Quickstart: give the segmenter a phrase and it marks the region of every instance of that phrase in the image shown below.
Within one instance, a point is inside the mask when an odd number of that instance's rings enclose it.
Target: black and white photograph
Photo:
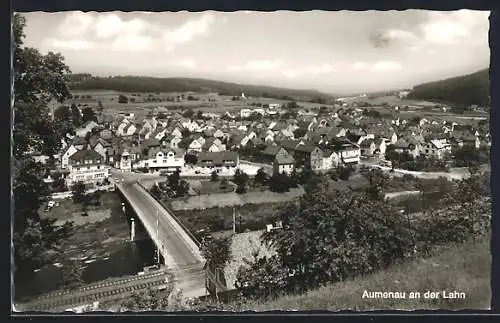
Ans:
[[[16,12],[12,14],[12,108],[12,190],[11,311],[15,313],[162,312],[326,311],[427,310],[491,309],[491,175],[489,10],[312,11],[95,12]]]

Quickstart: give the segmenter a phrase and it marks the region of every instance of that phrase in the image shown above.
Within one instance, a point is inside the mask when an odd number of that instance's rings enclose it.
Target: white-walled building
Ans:
[[[145,168],[151,170],[149,171],[162,170],[170,171],[172,172],[178,169],[180,170],[185,164],[184,155],[185,157],[185,151],[181,149],[168,149],[157,152],[154,158],[147,159],[139,161],[133,164],[133,168]]]
[[[109,171],[110,167],[106,165],[104,158],[100,154],[93,150],[84,149],[75,153],[69,157],[69,173],[66,179],[67,186],[70,187],[77,182],[82,182],[86,184],[95,183],[100,183],[109,177]]]
[[[422,151],[425,156],[425,157],[430,158],[443,159],[445,155],[451,152],[451,144],[448,143],[444,140],[429,140],[431,141],[425,143]]]

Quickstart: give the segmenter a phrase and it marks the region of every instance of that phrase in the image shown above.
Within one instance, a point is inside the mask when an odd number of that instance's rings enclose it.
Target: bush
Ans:
[[[354,170],[352,167],[347,166],[343,166],[339,168],[339,170],[338,177],[342,180],[346,181],[349,180],[350,176],[353,174]]]

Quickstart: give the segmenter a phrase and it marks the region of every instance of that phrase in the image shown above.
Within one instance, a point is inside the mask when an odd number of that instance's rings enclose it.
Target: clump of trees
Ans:
[[[125,104],[129,102],[129,100],[127,96],[123,95],[120,94],[118,97],[118,103]]]
[[[175,172],[167,176],[166,182],[157,185],[155,184],[150,190],[151,194],[158,199],[163,199],[164,197],[173,198],[178,198],[183,197],[187,195],[189,191],[189,183],[184,180],[180,179],[180,171],[176,170]]]
[[[366,191],[344,191],[332,190],[328,178],[321,178],[300,200],[297,204],[288,204],[278,214],[283,224],[283,229],[272,231],[263,235],[263,242],[275,249],[275,255],[265,258],[255,259],[239,270],[237,277],[237,287],[244,297],[264,299],[286,293],[302,292],[326,283],[340,281],[385,268],[399,259],[428,254],[435,246],[450,243],[460,243],[489,233],[491,210],[489,202],[489,178],[487,174],[473,176],[460,182],[457,189],[448,194],[446,207],[440,210],[430,209],[417,219],[411,219],[399,214],[389,203],[379,198],[379,187],[383,186],[384,180],[378,172],[363,171],[371,181],[370,188]]]
[[[217,278],[219,272],[223,271],[227,264],[232,260],[231,247],[231,237],[219,238],[212,238],[208,237],[203,240],[200,249],[202,255],[205,259],[208,267]],[[217,298],[217,290],[215,287],[215,295]]]
[[[239,169],[237,169],[234,176],[233,181],[237,186],[236,189],[236,193],[241,194],[246,193],[247,191],[247,186],[249,178],[248,174],[247,174]]]
[[[13,237],[15,270],[30,272],[35,268],[39,268],[50,261],[51,256],[48,250],[56,249],[59,242],[71,234],[72,226],[69,222],[61,227],[54,226],[55,220],[42,219],[38,211],[42,202],[42,198],[49,193],[48,186],[42,179],[46,172],[45,166],[34,161],[28,153],[32,151],[38,151],[44,154],[53,155],[61,149],[61,138],[66,135],[69,125],[61,127],[57,120],[52,121],[47,104],[54,99],[61,104],[71,96],[64,76],[70,72],[61,55],[50,52],[42,55],[37,49],[24,47],[26,20],[22,15],[14,14],[12,27],[13,35],[12,51],[13,55],[14,100],[13,141],[13,160],[12,175],[13,179],[14,219]],[[64,114],[68,115],[67,108]]]
[[[287,192],[291,189],[290,188],[294,186],[293,181],[293,180],[288,174],[283,172],[284,173],[279,173],[275,174],[270,178],[268,182],[269,186],[269,189],[274,192],[282,193]]]

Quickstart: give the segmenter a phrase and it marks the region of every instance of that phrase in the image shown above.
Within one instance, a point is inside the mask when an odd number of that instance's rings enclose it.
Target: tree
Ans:
[[[129,102],[127,101],[129,101],[127,96],[123,95],[120,94],[118,98],[118,103],[125,104]]]
[[[32,151],[39,151],[46,154],[52,155],[60,150],[60,134],[51,119],[48,110],[48,102],[54,100],[61,103],[70,96],[64,75],[70,72],[61,55],[50,52],[43,56],[37,49],[23,47],[24,31],[27,22],[23,16],[15,14],[13,18],[13,74],[14,80],[13,165],[12,169],[14,204],[14,258],[16,269],[28,271],[36,266],[42,265],[49,260],[48,249],[55,247],[59,241],[70,233],[71,224],[56,228],[52,220],[41,219],[38,213],[42,197],[48,193],[47,185],[41,180],[45,174],[43,165],[35,162],[26,154]]]
[[[121,304],[121,311],[129,311],[133,312],[146,311],[170,311],[170,308],[168,298],[171,288],[163,291],[151,289],[147,289],[146,291],[138,292],[134,293],[129,297]]]
[[[160,188],[156,184],[152,186],[150,190],[151,195],[157,199],[161,199],[162,197],[162,192]]]
[[[184,157],[185,162],[188,164],[195,165],[197,163],[197,159],[198,159],[196,155],[192,154],[186,154]]]
[[[181,133],[183,138],[187,138],[191,136],[191,134],[192,134],[190,130],[186,128],[182,129]]]
[[[283,223],[283,229],[265,233],[263,240],[275,247],[282,268],[294,274],[288,277],[287,286],[293,289],[307,289],[324,283],[337,281],[368,273],[387,266],[397,259],[403,258],[412,247],[409,229],[404,219],[394,212],[390,205],[383,201],[370,200],[362,193],[332,190],[328,179],[324,178],[300,200],[298,205],[291,204],[282,209],[279,214]]]
[[[83,278],[83,274],[84,268],[80,262],[76,260],[71,260],[63,267],[62,272],[62,281],[64,288],[75,289],[81,286],[84,282]]]
[[[59,121],[67,122],[71,122],[72,113],[69,107],[65,105],[61,105],[63,106],[60,106],[54,110],[54,118]]]
[[[470,146],[465,146],[455,150],[454,154],[455,166],[458,167],[477,167],[482,163],[481,157],[478,150],[474,147]]]
[[[236,193],[240,194],[245,193],[247,189],[247,185],[249,177],[248,175],[239,169],[237,169],[234,176],[233,181],[237,186],[236,191]]]
[[[216,182],[219,176],[217,172],[218,171],[213,170],[215,171],[212,171],[211,176],[211,180],[212,182]]]
[[[85,199],[85,184],[82,182],[77,182],[73,185],[72,190],[72,198],[74,202],[75,203],[80,204],[78,203],[83,203]]]
[[[274,174],[270,179],[269,182],[269,188],[271,191],[281,193],[288,192],[291,186],[291,181],[289,177],[286,173],[282,173],[278,174]]]
[[[97,117],[95,113],[91,107],[85,107],[82,111],[82,122],[85,123],[91,121],[97,122]]]
[[[295,138],[300,138],[304,137],[307,132],[307,130],[302,128],[300,128],[296,129],[293,133]]]
[[[77,127],[81,126],[83,122],[82,120],[82,116],[78,107],[73,103],[71,106],[71,118],[74,126]]]
[[[267,183],[268,177],[267,173],[265,172],[264,168],[259,168],[254,178],[255,183],[257,183],[261,185],[265,185]]]
[[[191,109],[187,109],[183,114],[183,117],[191,119],[195,114],[196,113],[192,110],[194,109],[189,108]]]
[[[231,249],[231,238],[213,238],[211,239],[204,239],[200,248],[201,254],[206,259],[207,267],[214,272],[216,277],[219,277],[218,273],[223,270],[226,265],[232,260]],[[216,295],[217,297],[217,290]]]
[[[381,169],[377,168],[373,168],[361,167],[361,174],[369,180],[369,185],[366,191],[371,198],[377,200],[384,198],[384,191],[388,185],[390,180],[387,174],[384,173]]]
[[[353,172],[354,171],[352,167],[348,166],[342,166],[338,168],[338,172],[339,176],[340,179],[345,181],[349,180],[349,179]]]
[[[291,173],[290,176],[290,184],[292,188],[294,188],[298,187],[299,181],[300,181],[300,177],[295,168],[294,168]]]

